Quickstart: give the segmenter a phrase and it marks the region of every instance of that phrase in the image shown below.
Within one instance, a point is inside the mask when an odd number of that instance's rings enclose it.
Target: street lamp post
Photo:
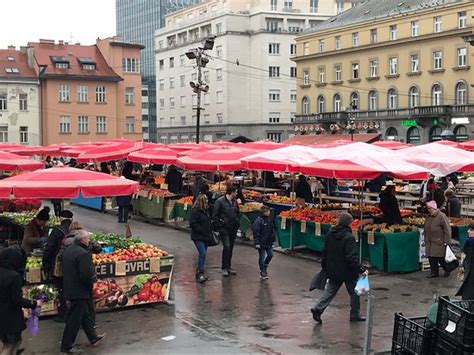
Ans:
[[[197,82],[190,81],[190,85],[193,90],[193,92],[197,94],[196,121],[196,143],[199,144],[200,140],[200,117],[201,111],[205,109],[201,107],[201,92],[209,92],[209,87],[206,83],[202,82],[202,73],[201,68],[206,67],[209,60],[205,52],[208,50],[212,50],[214,46],[214,37],[209,37],[211,38],[206,39],[202,47],[195,48],[185,53],[188,59],[192,60],[195,59],[198,70]]]
[[[349,132],[351,136],[351,141],[353,141],[353,137],[356,127],[355,121],[354,118],[354,111],[357,110],[357,105],[355,104],[351,104],[351,107],[349,111],[348,112],[348,119],[346,128]]]

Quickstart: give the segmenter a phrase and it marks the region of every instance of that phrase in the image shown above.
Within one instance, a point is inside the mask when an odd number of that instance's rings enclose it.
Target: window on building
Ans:
[[[286,9],[290,9],[288,10],[292,9],[293,5],[293,0],[284,0],[284,8]]]
[[[181,75],[180,78],[180,87],[184,87],[186,86],[185,79],[185,75]]]
[[[319,83],[325,83],[325,69],[324,67],[320,67],[319,69],[318,67],[318,77]]]
[[[290,77],[292,78],[296,78],[297,76],[297,68],[295,67],[290,67]]]
[[[7,93],[5,92],[0,92],[0,111],[6,111],[8,107],[7,106]]]
[[[267,133],[267,139],[277,143],[281,142],[282,133]]]
[[[222,113],[218,113],[216,114],[217,122],[217,123],[222,124],[223,122],[223,115]]]
[[[59,132],[62,133],[71,133],[71,121],[69,116],[60,116],[60,123]]]
[[[387,94],[387,108],[390,109],[397,109],[397,105],[398,97],[396,89],[390,88]]]
[[[170,77],[169,80],[169,88],[172,89],[174,88],[174,77]]]
[[[317,99],[317,112],[318,114],[323,113],[326,111],[325,108],[325,99],[323,95],[319,95]]]
[[[271,4],[271,11],[277,11],[277,0],[270,0]]]
[[[359,94],[356,92],[352,92],[350,96],[350,108],[348,108],[352,111],[358,110],[359,108]]]
[[[410,55],[410,71],[413,73],[415,73],[419,71],[419,54],[415,53]]]
[[[307,70],[303,70],[303,85],[308,85],[310,84],[309,79],[310,81],[309,76],[309,71]]]
[[[377,29],[371,29],[370,32],[370,43],[373,44],[377,43]]]
[[[191,79],[192,81],[196,81],[197,79],[197,74],[196,73],[192,73],[191,75]]]
[[[333,98],[333,108],[334,112],[341,112],[342,110],[342,99],[340,95],[339,94],[335,94]]]
[[[341,48],[341,36],[335,36],[335,50],[340,50]]]
[[[222,31],[222,23],[217,23],[215,29],[216,27],[216,34],[220,34]]]
[[[209,75],[209,71],[204,71],[203,75],[204,77],[204,81],[207,83],[209,83],[210,80]]]
[[[442,95],[442,90],[441,85],[437,84],[434,84],[431,91],[432,102],[432,106],[438,106],[442,105],[442,100],[443,102]]]
[[[467,47],[457,48],[457,63],[458,67],[463,67],[467,66]]]
[[[296,55],[296,44],[290,44],[290,55]]]
[[[104,86],[97,86],[96,89],[96,103],[105,103],[106,101],[106,87]]]
[[[306,114],[306,115],[310,113],[310,101],[308,97],[306,95],[302,100],[302,114]]]
[[[317,0],[310,0],[310,12],[313,13],[317,13],[318,11],[318,5],[319,1]]]
[[[397,75],[398,73],[398,58],[396,57],[392,57],[390,58],[389,59],[389,75]]]
[[[309,53],[309,44],[308,42],[304,42],[303,45],[303,55],[308,55]]]
[[[436,70],[442,69],[443,67],[442,52],[440,51],[434,51],[433,54],[433,69]]]
[[[78,119],[78,133],[89,133],[89,123],[88,116],[79,116]]]
[[[342,13],[344,10],[344,1],[342,0],[338,0],[336,4],[337,10],[337,14]]]
[[[62,84],[60,85],[59,86],[59,101],[62,102],[70,102],[70,86],[68,85]]]
[[[389,39],[392,41],[397,39],[397,25],[390,25],[389,28]]]
[[[133,105],[134,103],[134,87],[126,87],[125,92],[125,104],[128,105]]]
[[[26,126],[20,126],[19,132],[20,134],[20,144],[27,144],[29,143],[28,134],[28,127]]]
[[[186,96],[181,96],[180,99],[180,105],[181,107],[185,107],[186,105]]]
[[[369,64],[369,68],[370,76],[371,77],[373,78],[378,76],[378,60],[370,60]]]
[[[462,12],[458,12],[458,28],[462,29],[467,27],[467,12],[465,11],[460,11]]]
[[[217,45],[216,48],[216,56],[218,57],[222,57],[223,53],[223,50],[222,45]]]
[[[407,132],[407,143],[419,143],[421,138],[420,135],[419,129],[416,127],[410,127]]]
[[[297,93],[296,90],[291,90],[290,93],[290,102],[296,102],[297,97]]]
[[[140,71],[140,59],[138,58],[123,58],[122,61],[122,68],[124,72],[139,73]]]
[[[182,116],[180,117],[181,125],[184,126],[186,125],[186,116]]]
[[[23,93],[24,94],[19,94],[19,110],[22,111],[27,111],[28,109],[28,95]]]
[[[376,111],[378,107],[378,95],[376,91],[372,90],[371,90],[368,95],[369,107],[369,111]]]
[[[223,79],[223,70],[221,69],[216,69],[216,81],[222,81]]]
[[[175,99],[174,97],[170,97],[169,99],[169,103],[170,109],[174,109],[175,107]]]
[[[107,126],[106,117],[104,116],[97,116],[96,119],[96,133],[106,133],[107,131]]]
[[[419,106],[419,96],[420,98],[419,90],[416,86],[412,86],[409,90],[409,106],[410,108],[414,108]]]
[[[169,60],[169,68],[174,68],[174,57],[170,57]]]
[[[204,114],[204,124],[210,124],[210,114]],[[211,141],[212,141],[212,139],[208,140]]]
[[[159,82],[159,90],[162,91],[164,90],[164,79],[160,79]]]
[[[3,124],[1,125],[0,126],[0,143],[7,143],[8,141],[8,125]]]
[[[324,39],[320,39],[319,42],[319,52],[321,53],[325,51],[325,41]]]
[[[274,78],[279,78],[280,76],[280,67],[278,66],[270,66],[269,69],[269,77]]]
[[[419,21],[417,20],[413,21],[411,21],[411,36],[414,37],[418,36],[419,34]]]
[[[216,102],[219,103],[223,103],[223,91],[217,91],[216,94]]]
[[[193,106],[197,106],[197,96],[198,95],[194,94],[192,96],[192,104]]]
[[[274,89],[270,89],[269,94],[269,101],[272,102],[280,102],[280,90]]]
[[[280,53],[280,43],[269,43],[269,54],[275,55],[279,55]]]
[[[135,117],[131,116],[127,116],[126,119],[126,133],[134,133],[135,131]]]
[[[356,32],[352,33],[352,46],[355,47],[359,46],[359,32]]]
[[[354,79],[359,79],[359,63],[352,63],[352,73],[351,78]]]
[[[205,105],[209,105],[210,103],[210,94],[208,93],[204,93],[203,98],[203,104]]]
[[[165,108],[165,99],[161,98],[160,100],[159,98],[160,110],[164,110]]]
[[[78,93],[78,102],[88,102],[88,86],[83,85],[79,85],[78,88],[77,95]]]
[[[442,17],[440,16],[435,16],[433,19],[434,32],[436,33],[440,33],[442,30]]]
[[[269,115],[269,122],[272,123],[279,123],[280,121],[280,116],[281,116],[280,112],[270,112]]]
[[[467,103],[467,84],[463,81],[456,83],[455,92],[455,101],[456,105],[466,105]]]
[[[334,68],[334,81],[339,82],[343,81],[342,80],[342,72],[341,65],[335,65]]]
[[[69,62],[56,62],[55,64],[55,68],[60,69],[68,69],[69,67]]]
[[[180,55],[180,66],[184,66],[185,65],[186,57],[185,55]]]
[[[159,62],[159,68],[160,72],[162,70],[164,70],[164,59],[160,59]]]

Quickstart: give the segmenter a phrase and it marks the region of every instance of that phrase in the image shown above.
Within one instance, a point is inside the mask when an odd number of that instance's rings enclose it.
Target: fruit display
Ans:
[[[425,221],[425,217],[421,217],[411,216],[413,217],[409,217],[403,218],[403,223],[411,225],[420,225],[418,226],[424,225]]]
[[[42,203],[40,199],[0,199],[0,212],[19,212],[37,210],[41,207]]]
[[[101,244],[101,245],[113,247],[115,249],[125,249],[143,242],[138,238],[126,238],[121,235],[113,233],[105,233],[95,232],[91,234],[91,239],[97,243]]]
[[[247,203],[239,206],[240,212],[247,212],[260,211],[260,210],[263,205],[262,203],[254,202],[249,202]]]
[[[192,205],[193,203],[193,196],[186,196],[181,198],[176,201],[178,203]]]
[[[212,193],[219,192],[225,192],[226,190],[226,186],[225,182],[221,182],[220,184],[218,183],[212,184],[209,186],[210,192],[214,192]]]
[[[40,257],[31,256],[27,258],[26,267],[28,269],[41,268],[42,266],[42,258]]]
[[[406,209],[400,209],[401,218],[402,217],[407,217],[413,215],[414,212],[412,210]]]
[[[270,195],[269,198],[270,201],[274,203],[287,204],[294,204],[296,203],[296,199],[295,198],[291,198],[286,196]]]
[[[328,204],[319,205],[321,210],[324,211],[340,210],[342,209],[342,205],[338,203],[326,203]]]
[[[167,190],[160,189],[154,188],[142,188],[142,191],[146,191],[148,194],[148,196],[165,197],[175,196],[174,195],[174,194]]]
[[[363,208],[363,213],[367,213],[373,215],[378,215],[382,214],[382,212],[379,207],[374,205],[370,205],[364,204],[362,208]],[[350,211],[351,213],[356,215],[361,213],[359,205],[354,205],[350,207]]]
[[[15,223],[19,224],[24,225],[28,224],[36,215],[39,211],[34,211],[16,212],[6,212],[0,213],[0,216],[3,217],[10,219]],[[60,221],[59,217],[54,216],[50,215],[50,218],[47,225],[52,226],[60,224]]]
[[[248,190],[244,190],[243,193],[245,199],[248,200],[262,200],[262,199],[264,196],[264,194],[260,193],[260,192]]]
[[[304,207],[300,207],[285,211],[280,212],[281,217],[289,218],[301,221],[310,221],[323,224],[337,224],[338,219],[338,215],[335,213],[321,212],[319,205],[308,205]]]
[[[147,243],[141,243],[139,244],[135,244],[123,249],[117,249],[110,253],[93,254],[92,258],[94,263],[95,264],[106,263],[110,263],[118,261],[129,261],[160,257],[169,255],[167,252]]]
[[[474,223],[474,222],[472,219],[466,218],[459,218],[449,217],[450,224],[453,226],[468,226],[472,223]]]
[[[418,231],[418,227],[417,226],[409,225],[402,225],[398,224],[394,225],[389,225],[385,223],[381,223],[383,224],[368,224],[364,226],[364,230],[367,231],[371,231],[378,232],[384,234],[390,234],[394,233],[403,232]]]

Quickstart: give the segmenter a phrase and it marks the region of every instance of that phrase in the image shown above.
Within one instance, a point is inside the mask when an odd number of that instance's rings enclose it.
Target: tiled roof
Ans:
[[[26,79],[37,79],[37,75],[34,69],[29,67],[28,63],[27,54],[23,52],[13,49],[2,49],[0,52],[0,79],[14,80],[15,79],[25,80]]]
[[[384,18],[410,12],[417,11],[450,3],[461,2],[465,0],[367,0],[358,5],[312,27],[303,32],[302,35],[338,28],[345,26]]]
[[[29,42],[28,47],[34,48],[34,54],[36,62],[39,66],[48,65],[43,75],[47,78],[62,77],[70,79],[84,79],[114,81],[120,81],[121,77],[109,66],[97,47],[94,45],[87,46],[83,45],[79,45],[43,43],[33,43]],[[91,70],[83,69],[79,58],[87,58],[96,63],[96,70]],[[56,68],[53,61],[54,57],[62,58],[69,62],[69,68]]]
[[[351,141],[351,137],[354,142],[361,142],[370,143],[376,141],[380,138],[380,134],[352,134],[352,138],[350,134],[337,134],[333,135],[325,134],[321,134],[319,135],[297,135],[283,142],[286,143],[290,143],[294,144],[298,143],[303,144],[326,144],[340,140],[346,140]]]

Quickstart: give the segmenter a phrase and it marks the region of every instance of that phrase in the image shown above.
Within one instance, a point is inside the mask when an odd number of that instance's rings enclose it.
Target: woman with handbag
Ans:
[[[470,224],[468,231],[468,237],[465,243],[463,251],[464,254],[462,260],[463,258],[462,266],[459,272],[459,276],[463,282],[461,286],[456,295],[457,296],[461,296],[463,300],[474,300],[474,224]]]
[[[203,194],[199,194],[196,199],[192,209],[190,218],[191,238],[196,246],[199,254],[196,272],[196,280],[201,283],[207,282],[208,277],[204,275],[204,268],[207,249],[212,237],[211,224],[211,217],[209,213],[208,197]]]

